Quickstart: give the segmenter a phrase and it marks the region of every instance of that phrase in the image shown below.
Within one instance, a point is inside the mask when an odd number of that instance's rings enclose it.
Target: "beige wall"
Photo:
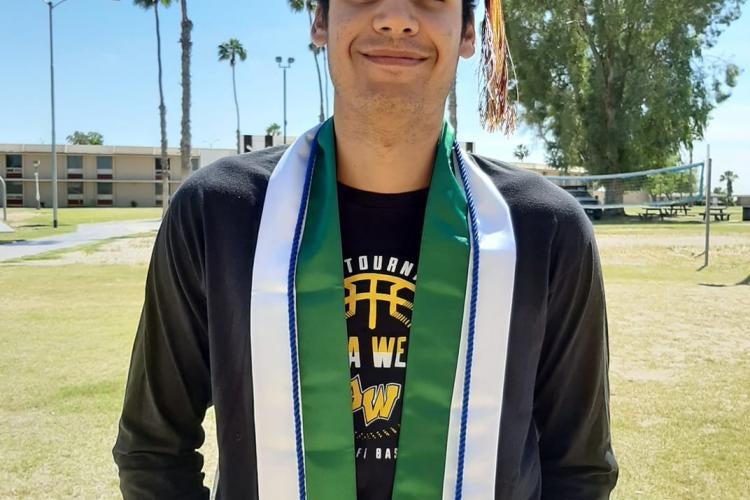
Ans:
[[[131,201],[135,201],[138,207],[151,207],[156,206],[155,199],[154,186],[147,184],[118,183],[113,186],[114,201],[112,205],[120,207],[131,207]]]
[[[99,151],[88,151],[86,147],[75,147],[67,146],[69,153],[57,153],[58,191],[58,207],[68,207],[67,172],[67,156],[80,155],[83,160],[83,179],[75,182],[83,182],[83,206],[97,206],[97,156],[113,156],[113,206],[130,207],[133,200],[140,207],[156,207],[156,200],[154,184],[155,168],[155,156],[151,156],[152,151],[148,148],[120,148],[128,150],[125,154],[119,154],[106,147]],[[39,184],[40,198],[45,207],[52,207],[51,159],[49,152],[44,152],[42,146],[34,147],[33,151],[15,153],[0,152],[0,173],[6,181],[6,154],[22,154],[22,163],[24,207],[36,207],[34,175],[34,162],[38,160]],[[169,155],[172,168],[172,182],[182,180],[179,155]],[[149,149],[149,154],[135,154],[141,149]],[[177,191],[178,185],[172,184],[171,192]],[[119,182],[117,181],[141,181],[139,182]],[[154,152],[158,157],[158,150]]]

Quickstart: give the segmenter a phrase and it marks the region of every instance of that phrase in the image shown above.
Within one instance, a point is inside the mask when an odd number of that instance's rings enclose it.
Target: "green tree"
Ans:
[[[160,154],[162,169],[163,188],[162,205],[164,214],[168,205],[170,196],[169,189],[169,180],[170,176],[167,152],[166,111],[164,102],[163,81],[163,72],[161,50],[161,39],[159,13],[159,6],[168,7],[172,4],[172,0],[133,0],[134,4],[147,10],[153,8],[155,19],[157,46],[157,53],[158,75],[160,128],[161,132],[161,154]]]
[[[641,0],[562,0],[555,2],[540,0],[507,0],[505,7],[507,33],[517,65],[517,77],[512,89],[520,88],[521,119],[534,129],[545,143],[549,162],[557,167],[582,166],[593,174],[610,174],[664,166],[684,147],[690,150],[694,139],[702,137],[712,108],[729,97],[730,89],[736,85],[739,68],[733,64],[704,58],[703,50],[714,45],[724,28],[739,17],[743,0],[655,0],[645,3]],[[606,203],[619,203],[622,198],[622,186],[614,182]]]
[[[86,133],[76,130],[70,135],[68,135],[66,139],[69,144],[80,145],[103,145],[103,137],[100,133],[93,131]]]
[[[652,201],[657,201],[664,198],[668,200],[673,200],[677,194],[681,198],[687,195],[692,197],[696,192],[698,181],[693,170],[688,171],[672,172],[647,176],[638,186],[650,195]]]
[[[727,204],[733,204],[733,183],[740,177],[732,171],[728,170],[723,173],[720,178],[720,182],[725,182],[726,184]]]
[[[219,61],[229,61],[232,71],[232,77],[233,89],[236,113],[236,119],[237,127],[236,131],[237,153],[241,154],[240,133],[240,116],[239,109],[236,86],[236,78],[235,71],[237,60],[241,61],[245,61],[247,57],[247,53],[237,38],[231,38],[227,42],[223,43],[218,46],[218,53]]]
[[[320,106],[319,120],[321,123],[325,121],[324,102],[324,94],[322,80],[321,70],[318,57],[322,49],[311,43],[308,46],[314,57],[319,86]],[[302,12],[303,10],[307,12],[310,25],[311,27],[313,23],[313,14],[317,6],[317,1],[313,0],[288,0],[288,3],[291,9],[295,12]]]
[[[181,35],[180,39],[181,47],[181,75],[182,97],[181,140],[180,144],[181,164],[181,178],[184,179],[192,170],[190,162],[191,160],[191,127],[190,123],[191,89],[190,64],[192,44],[191,39],[191,33],[193,26],[192,21],[188,18],[187,9],[187,0],[180,0],[181,14]]]
[[[281,133],[281,129],[280,125],[276,123],[271,123],[266,129],[266,135],[271,136],[276,136],[280,134]]]
[[[527,146],[522,144],[519,144],[514,151],[514,155],[519,161],[523,162],[525,158],[529,156],[529,151]]]

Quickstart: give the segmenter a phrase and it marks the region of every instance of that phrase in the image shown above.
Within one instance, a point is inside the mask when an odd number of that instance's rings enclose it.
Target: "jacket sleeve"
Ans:
[[[203,457],[196,451],[204,442],[204,432],[201,425],[211,398],[207,336],[206,304],[203,277],[201,232],[195,218],[190,217],[190,195],[181,188],[176,194],[163,220],[155,242],[146,281],[145,298],[133,348],[118,435],[113,450],[114,459],[119,469],[120,487],[124,499],[171,498],[208,498],[208,491],[203,485]]]
[[[547,322],[535,389],[534,416],[538,431],[542,481],[542,499],[607,499],[617,480],[618,467],[611,445],[609,407],[608,367],[609,363],[606,306],[599,258],[592,226],[581,209],[560,215],[553,243],[549,280]]]

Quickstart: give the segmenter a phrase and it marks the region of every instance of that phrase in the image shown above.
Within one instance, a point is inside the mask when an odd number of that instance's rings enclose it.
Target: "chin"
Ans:
[[[384,107],[405,107],[409,109],[416,107],[423,107],[427,93],[424,85],[414,83],[374,82],[367,85],[361,91],[360,96],[364,102],[366,102],[373,106]]]

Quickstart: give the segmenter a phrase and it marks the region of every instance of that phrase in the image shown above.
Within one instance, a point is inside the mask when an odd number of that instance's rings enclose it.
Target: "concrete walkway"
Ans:
[[[0,261],[15,259],[32,256],[51,251],[65,249],[113,238],[128,236],[134,234],[157,230],[160,225],[160,219],[150,221],[127,221],[79,225],[75,232],[54,236],[25,241],[16,242],[8,244],[0,244]]]

